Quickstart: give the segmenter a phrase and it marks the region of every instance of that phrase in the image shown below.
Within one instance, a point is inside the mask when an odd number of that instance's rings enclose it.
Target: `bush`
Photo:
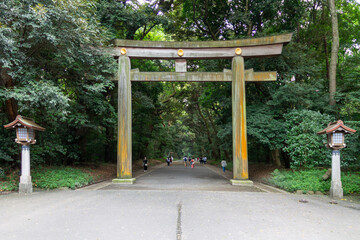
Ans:
[[[331,116],[314,111],[308,110],[294,110],[285,115],[286,141],[285,139],[286,146],[282,149],[289,154],[292,162],[290,164],[291,168],[322,166],[331,166],[331,152],[324,146],[325,138],[326,137],[317,135],[317,132],[326,127],[328,123],[332,120]]]
[[[297,190],[310,191],[320,191],[323,193],[330,191],[331,182],[331,178],[325,181],[321,178],[327,170],[325,169],[320,170],[318,169],[307,170],[293,171],[288,171],[284,170],[280,171],[276,169],[273,173],[269,181],[270,183],[287,191],[292,192]],[[345,194],[360,193],[360,172],[348,172],[346,173],[342,173],[342,182],[344,193]]]
[[[0,169],[0,180],[5,178],[6,177],[5,172],[1,167]]]
[[[346,121],[345,124],[350,127],[358,131],[354,134],[349,134],[345,135],[345,142],[347,146],[347,147],[341,150],[341,166],[344,167],[356,167],[360,166],[360,137],[359,133],[360,125],[360,121]]]

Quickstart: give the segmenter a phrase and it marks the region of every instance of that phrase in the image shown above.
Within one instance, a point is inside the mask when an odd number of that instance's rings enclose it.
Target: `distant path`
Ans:
[[[197,163],[193,169],[189,166],[185,167],[182,161],[178,161],[169,166],[163,165],[155,169],[149,169],[149,173],[139,172],[133,176],[136,177],[136,183],[132,185],[109,184],[97,190],[112,190],[117,189],[140,190],[138,189],[147,190],[175,190],[198,191],[237,191],[258,192],[262,192],[261,188],[242,186],[232,186],[228,179],[224,178],[221,174],[204,166],[204,165]]]
[[[81,189],[84,190],[107,190],[120,189],[137,190],[141,189],[154,190],[165,190],[208,191],[237,191],[258,192],[262,192],[285,193],[285,191],[265,185],[261,183],[255,182],[253,187],[241,186],[231,186],[229,181],[232,177],[232,172],[228,171],[223,173],[221,168],[208,164],[205,165],[197,163],[193,169],[189,166],[185,168],[182,161],[177,161],[168,167],[166,164],[159,165],[149,168],[149,171],[145,173],[141,170],[134,172],[133,176],[137,179],[135,185],[126,185],[112,184],[111,180],[89,186]]]

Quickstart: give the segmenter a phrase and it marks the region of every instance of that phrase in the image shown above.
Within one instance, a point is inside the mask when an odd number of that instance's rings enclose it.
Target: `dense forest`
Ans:
[[[219,0],[131,0],[0,0],[0,124],[4,125],[14,120],[17,114],[33,118],[38,124],[46,128],[45,132],[37,134],[37,144],[31,146],[31,160],[33,165],[70,165],[87,162],[116,162],[117,122],[117,84],[113,80],[117,65],[115,59],[99,49],[111,48],[113,39],[125,39],[149,41],[216,41],[267,36],[293,32],[292,42],[285,47],[281,56],[261,59],[245,59],[246,68],[252,68],[256,71],[278,71],[277,82],[247,83],[246,88],[249,161],[255,163],[272,163],[289,167],[313,167],[330,165],[330,151],[324,147],[325,137],[315,134],[332,121],[340,119],[351,127],[360,131],[360,4],[354,0],[335,0],[335,14],[331,14],[331,0],[235,0],[231,1]],[[133,160],[147,158],[164,158],[171,152],[175,157],[188,156],[205,156],[209,159],[232,159],[231,83],[153,83],[137,82],[132,84],[132,116]],[[0,127],[0,167],[8,169],[18,167],[20,162],[20,146],[13,141],[15,133]],[[357,133],[346,138],[348,148],[342,150],[342,166],[347,167],[360,166],[360,139]],[[225,68],[231,69],[231,60],[190,60],[187,71],[221,71]],[[174,71],[174,60],[131,60],[132,68],[137,68],[141,71]]]

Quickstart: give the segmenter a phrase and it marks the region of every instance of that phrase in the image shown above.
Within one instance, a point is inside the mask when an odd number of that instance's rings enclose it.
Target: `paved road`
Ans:
[[[117,189],[138,190],[158,190],[203,191],[240,191],[261,192],[261,189],[252,187],[244,187],[232,186],[229,184],[229,180],[213,171],[203,165],[197,164],[194,169],[189,167],[185,168],[182,164],[182,162],[174,162],[174,164],[170,166],[165,166],[145,174],[138,177],[136,175],[141,173],[136,173],[135,176],[137,179],[135,185],[108,184],[99,190],[113,190]]]
[[[37,192],[31,195],[10,194],[0,196],[0,240],[17,239],[35,240],[80,239],[154,239],[158,240],[185,239],[245,239],[249,240],[274,239],[360,239],[360,213],[358,204],[345,206],[330,204],[326,196],[307,196],[308,203],[301,203],[299,195],[265,192],[257,188],[234,188],[228,184],[228,180],[218,175],[207,168],[198,166],[194,169],[186,169],[180,165],[158,169],[138,178],[137,184],[130,186],[122,186],[106,183],[75,191],[70,190]]]

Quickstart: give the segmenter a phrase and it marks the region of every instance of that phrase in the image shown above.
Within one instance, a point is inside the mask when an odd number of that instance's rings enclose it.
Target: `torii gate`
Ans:
[[[132,184],[136,180],[132,176],[132,124],[131,81],[190,81],[194,82],[211,81],[222,82],[220,81],[232,82],[232,116],[233,138],[233,178],[230,182],[234,185],[253,184],[248,178],[248,160],[247,145],[246,112],[245,81],[251,82],[272,81],[276,80],[276,72],[254,72],[253,69],[247,70],[244,69],[244,58],[263,57],[280,55],[282,52],[283,45],[289,43],[292,37],[292,33],[268,37],[223,41],[187,42],[168,42],[146,41],[122,40],[114,40],[115,47],[111,53],[118,58],[118,64],[119,68],[117,77],[118,85],[118,133],[117,156],[117,178],[112,181],[116,183],[128,183]],[[186,72],[187,67],[186,59],[219,59],[221,58],[232,58],[232,69],[221,72]],[[131,70],[131,58],[146,59],[175,59],[175,72],[140,72],[137,70]]]

